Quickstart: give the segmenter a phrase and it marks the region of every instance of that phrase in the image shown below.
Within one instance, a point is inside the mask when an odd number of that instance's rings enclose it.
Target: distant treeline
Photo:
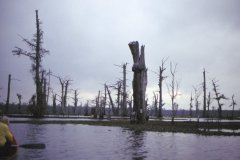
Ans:
[[[73,115],[90,116],[95,114],[96,109],[95,108],[97,107],[88,106],[84,105],[86,106],[77,106],[79,107],[70,106],[66,107],[66,114],[64,115]],[[32,113],[30,111],[29,105],[25,104],[21,105],[19,109],[19,106],[15,104],[9,104],[9,109],[8,114],[28,114]],[[56,106],[55,110],[52,106],[48,106],[46,110],[46,115],[62,115],[61,113],[62,109],[61,106]],[[190,115],[190,111],[188,110],[182,109],[178,109],[176,115],[178,117],[191,117]],[[223,110],[222,112],[223,116],[222,118],[232,118],[232,110]],[[210,118],[217,118],[218,116],[218,110],[210,110],[208,116]],[[163,110],[162,112],[163,116],[167,117],[171,117],[172,115],[172,111],[170,110]],[[199,110],[198,115],[196,113],[194,109],[192,112],[192,117],[202,117],[203,113],[203,111],[201,110]],[[148,111],[148,115],[152,117],[155,117],[156,114],[154,109],[149,109]],[[105,111],[105,115],[109,115],[109,113],[112,117],[113,113],[112,110],[108,108],[106,108]],[[235,110],[234,113],[234,117],[240,117],[240,110]],[[5,104],[1,103],[0,104],[0,110],[3,112],[5,108]],[[129,117],[130,114],[130,109],[128,107],[127,111]]]

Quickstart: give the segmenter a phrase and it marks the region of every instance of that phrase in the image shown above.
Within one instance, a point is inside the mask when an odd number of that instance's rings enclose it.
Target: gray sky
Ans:
[[[148,69],[148,81],[147,94],[150,102],[152,99],[152,92],[158,90],[158,76],[151,71],[157,72],[162,59],[168,57],[166,75],[169,75],[169,65],[170,61],[178,64],[176,78],[181,81],[180,88],[181,95],[176,99],[181,108],[188,109],[190,96],[194,86],[199,86],[203,80],[202,75],[203,67],[207,72],[207,89],[213,93],[211,81],[214,77],[218,81],[220,92],[229,97],[235,94],[236,101],[240,104],[240,75],[239,71],[240,65],[240,0],[203,0],[199,1],[189,0],[171,0],[167,1],[159,0],[74,0],[43,0],[39,1],[25,0],[0,0],[0,89],[0,102],[5,102],[7,91],[7,79],[9,72],[14,77],[22,81],[12,81],[11,102],[17,102],[17,93],[23,94],[23,102],[27,102],[34,91],[33,79],[30,71],[31,61],[26,57],[13,56],[11,52],[15,45],[28,50],[27,46],[21,40],[20,35],[30,40],[35,32],[35,10],[39,9],[39,17],[42,22],[42,29],[44,33],[44,48],[50,50],[50,54],[43,58],[44,69],[51,69],[54,74],[72,79],[71,89],[79,89],[81,101],[91,100],[96,96],[99,89],[103,89],[102,83],[112,84],[122,77],[121,68],[114,66],[128,62],[128,90],[131,90],[132,72],[132,58],[128,43],[134,40],[145,45],[145,56]],[[166,86],[164,83],[164,99],[167,105],[163,108],[170,109],[170,104]],[[58,80],[52,78],[52,88],[59,93],[60,87]],[[224,109],[229,108],[230,101],[225,101]],[[169,78],[164,82],[170,82]]]

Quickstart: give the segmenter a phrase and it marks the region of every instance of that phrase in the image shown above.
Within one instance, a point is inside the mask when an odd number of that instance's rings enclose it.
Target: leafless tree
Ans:
[[[55,115],[57,113],[56,106],[57,94],[56,93],[52,93],[53,107],[53,114]]]
[[[78,97],[79,94],[77,89],[75,89],[74,92],[74,97],[72,98],[73,100],[74,107],[74,111],[73,111],[75,115],[76,111],[76,110],[78,103],[79,98]]]
[[[193,105],[193,100],[194,100],[191,92],[190,103],[190,117],[192,117],[192,113]]]
[[[232,101],[230,105],[231,108],[232,106],[232,120],[234,117],[234,109],[236,104],[237,106],[237,104],[234,99],[234,95],[232,95]]]
[[[107,90],[110,102],[110,103],[112,107],[112,111],[114,115],[116,115],[115,108],[115,106],[112,99],[111,93],[107,85],[105,83],[105,86]]]
[[[203,97],[203,117],[206,117],[206,105],[207,101],[206,94],[206,73],[204,68],[203,75],[203,94],[204,92]]]
[[[158,106],[157,108],[158,100],[158,95],[155,94],[157,93],[153,92],[154,97],[152,98],[154,98],[153,103],[154,111],[156,118],[159,114],[158,113]]]
[[[143,123],[146,121],[146,101],[145,97],[147,84],[147,69],[145,63],[145,55],[144,50],[145,46],[142,45],[139,53],[139,44],[136,40],[136,42],[131,42],[128,44],[132,54],[133,60],[134,63],[132,67],[132,71],[134,72],[132,86],[133,84],[133,113],[135,113],[134,117],[133,115],[130,122]]]
[[[122,116],[125,117],[127,116],[127,99],[126,84],[126,71],[127,63],[124,63],[123,66],[123,90],[122,95],[123,99],[122,108]]]
[[[170,76],[171,80],[171,83],[167,85],[168,92],[171,98],[172,114],[172,124],[174,123],[174,119],[176,111],[176,110],[178,107],[178,106],[175,102],[175,101],[177,97],[178,95],[179,97],[179,81],[176,81],[176,78],[175,78],[177,70],[176,71],[177,65],[176,63],[173,67],[173,65],[171,61],[170,64],[170,70],[171,78]]]
[[[44,114],[44,107],[45,109],[44,103],[45,99],[43,97],[43,81],[41,78],[41,74],[43,70],[42,65],[42,59],[46,53],[48,53],[50,52],[42,47],[43,41],[43,32],[41,29],[40,25],[41,23],[38,17],[38,12],[36,9],[36,33],[34,34],[34,38],[30,41],[24,38],[21,39],[30,47],[31,51],[29,52],[25,51],[22,49],[18,47],[15,47],[13,51],[14,55],[23,55],[29,57],[32,62],[32,67],[31,72],[33,73],[34,77],[34,81],[36,85],[36,100],[37,104],[33,111],[34,111],[33,114],[35,117],[42,117]]]
[[[11,85],[12,80],[14,80],[21,81],[15,78],[12,78],[10,73],[8,76],[8,85],[7,89],[8,87],[7,93],[7,97],[5,109],[5,113],[8,114],[9,106],[10,99]]]
[[[195,112],[196,117],[197,117],[201,116],[199,114],[199,104],[200,106],[199,98],[201,94],[201,92],[199,88],[195,87],[193,87],[194,91],[194,99],[195,103],[196,113]]]
[[[98,95],[96,98],[96,104],[95,109],[94,118],[97,118],[98,114],[99,116],[100,110],[100,96],[101,92],[99,90]]]
[[[22,95],[18,93],[17,92],[18,104],[18,112],[20,115],[21,111],[21,103]]]
[[[54,76],[57,77],[60,83],[61,87],[61,114],[65,115],[66,111],[67,97],[68,89],[69,84],[70,86],[70,81],[71,81],[73,80],[61,78],[60,76]]]
[[[159,85],[158,83],[159,87],[159,110],[158,117],[162,117],[162,107],[163,107],[165,103],[163,103],[162,92],[162,84],[165,78],[166,80],[167,76],[163,76],[163,72],[166,70],[165,66],[166,60],[167,62],[167,57],[166,59],[164,58],[163,57],[161,64],[161,66],[159,68]]]
[[[209,117],[209,113],[211,101],[211,93],[209,92],[208,96],[206,102],[207,100],[207,117]]]
[[[226,100],[227,99],[224,94],[220,94],[219,91],[219,85],[217,85],[217,81],[216,80],[212,80],[213,88],[214,93],[215,91],[215,98],[213,99],[216,99],[218,106],[218,117],[221,118],[222,118],[222,107],[224,104],[220,102],[222,100],[220,99],[225,99]]]
[[[8,86],[7,97],[6,106],[5,113],[8,114],[9,104],[10,95],[11,81],[11,74],[9,74],[8,79]]]

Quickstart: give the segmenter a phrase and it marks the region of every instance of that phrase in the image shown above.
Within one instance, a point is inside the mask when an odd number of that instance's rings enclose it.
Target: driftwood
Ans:
[[[133,60],[134,63],[132,67],[132,71],[134,72],[133,80],[132,84],[133,88],[133,109],[131,121],[139,123],[144,123],[146,120],[146,106],[145,95],[147,83],[147,70],[145,64],[145,57],[144,48],[143,44],[141,47],[141,51],[139,54],[139,44],[136,40],[136,42],[131,42],[128,44],[132,54]]]

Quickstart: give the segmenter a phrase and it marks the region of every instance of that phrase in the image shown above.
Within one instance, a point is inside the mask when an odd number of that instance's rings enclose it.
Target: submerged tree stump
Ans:
[[[145,95],[147,83],[147,70],[145,64],[145,58],[144,47],[146,47],[142,45],[141,47],[141,51],[139,54],[139,43],[136,41],[132,42],[131,42],[128,44],[132,54],[134,65],[133,63],[132,70],[134,73],[132,85],[133,89],[133,111],[131,117],[131,122],[142,123],[144,123],[146,120],[146,106]]]

